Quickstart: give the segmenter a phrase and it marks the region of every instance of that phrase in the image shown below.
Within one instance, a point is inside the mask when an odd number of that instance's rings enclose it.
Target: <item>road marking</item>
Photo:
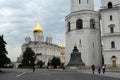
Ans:
[[[47,73],[43,73],[39,74],[29,74],[24,76],[31,76],[29,77],[34,76],[34,77],[41,76],[49,76],[51,74]]]
[[[19,77],[26,73],[27,72],[23,72],[23,73],[17,75],[16,77]]]

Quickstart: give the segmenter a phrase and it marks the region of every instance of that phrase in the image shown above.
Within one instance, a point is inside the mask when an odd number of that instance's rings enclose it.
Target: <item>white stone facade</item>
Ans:
[[[102,25],[102,37],[103,49],[104,63],[109,67],[120,67],[120,0],[102,0],[102,4],[101,8],[103,9],[100,10]]]
[[[114,7],[119,6],[120,6],[120,0],[101,0],[101,8],[107,8],[108,2],[111,2],[112,3]]]
[[[107,67],[120,67],[120,29],[120,0],[101,0],[101,8],[99,12],[96,12],[95,13],[93,4],[94,0],[71,0],[71,13],[67,16],[66,17],[66,38],[66,64],[68,63],[70,59],[70,55],[72,51],[75,44],[77,44],[77,46],[81,54],[82,59],[86,66],[89,66],[93,64],[98,65],[104,62],[104,65],[105,63]],[[78,25],[83,27],[79,29],[75,28],[77,27],[77,21],[78,19],[82,20],[82,24],[84,25]],[[91,29],[91,19],[95,19],[93,20],[95,21],[94,28]],[[100,27],[100,18],[101,20],[101,30]],[[101,34],[102,36],[99,35]]]
[[[94,0],[71,0],[71,12],[73,12],[81,10],[94,10]]]
[[[91,66],[93,64],[97,66],[97,65],[101,65],[102,63],[101,51],[100,34],[100,29],[99,22],[100,24],[99,17],[99,13],[95,11],[94,10],[94,6],[93,8],[94,2],[93,0],[88,0],[88,3],[87,0],[80,0],[82,2],[80,3],[79,4],[79,0],[75,0],[71,0],[71,13],[67,16],[66,17],[66,25],[67,23],[66,28],[66,65],[67,65],[70,59],[70,56],[75,44],[77,44],[77,46],[79,50],[80,53],[81,51],[81,55],[82,59],[86,66]],[[82,20],[82,25],[76,22],[79,20]],[[93,18],[94,22],[91,28],[91,21]],[[82,28],[79,29],[79,27],[80,27],[82,26]],[[79,26],[77,30],[77,24],[78,26]]]
[[[26,47],[28,47],[32,48],[32,49],[35,53],[37,57],[36,61],[39,61],[41,60],[46,63],[44,64],[47,65],[48,61],[52,59],[54,55],[55,56],[60,58],[61,52],[61,47],[57,45],[51,43],[43,42],[30,41],[28,44],[23,44],[22,47],[22,51],[23,53],[26,49]]]

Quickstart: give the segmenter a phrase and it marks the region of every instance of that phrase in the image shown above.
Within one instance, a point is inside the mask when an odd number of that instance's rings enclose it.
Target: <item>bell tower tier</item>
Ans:
[[[94,10],[93,8],[94,4],[94,0],[71,0],[71,5],[72,3],[71,7],[72,11],[69,15],[67,15],[65,19],[66,23],[66,61],[65,65],[67,65],[70,59],[70,53],[71,53],[75,43],[76,45],[77,43],[77,47],[81,54],[81,58],[85,64],[85,66],[86,66],[90,67],[93,63],[96,66],[101,65],[102,61],[101,44],[100,31],[100,27],[99,12],[95,11]]]
[[[94,0],[71,0],[71,12],[82,10],[94,10]]]

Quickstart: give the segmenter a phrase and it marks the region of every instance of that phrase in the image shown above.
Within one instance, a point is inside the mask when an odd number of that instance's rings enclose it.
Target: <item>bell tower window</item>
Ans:
[[[111,43],[111,48],[115,48],[115,42],[113,40]]]
[[[79,40],[79,44],[81,44],[81,40]]]
[[[108,26],[110,29],[110,33],[114,33],[114,30],[115,24],[111,24]]]
[[[114,20],[113,19],[111,14],[110,17],[110,21]]]
[[[90,22],[90,27],[91,29],[95,29],[95,19],[91,19]]]
[[[81,2],[81,0],[79,0],[79,5]]]
[[[109,2],[108,4],[108,8],[112,8],[113,7],[112,2]]]
[[[114,27],[110,27],[110,32],[113,33],[114,33]]]
[[[71,29],[70,26],[70,22],[68,22],[67,27],[68,31],[67,29],[68,33]]]
[[[82,19],[78,19],[76,22],[76,29],[82,29],[83,27],[83,23]]]

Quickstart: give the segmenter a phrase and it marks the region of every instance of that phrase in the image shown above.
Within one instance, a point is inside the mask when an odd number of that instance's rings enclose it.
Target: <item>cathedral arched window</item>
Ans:
[[[91,19],[90,22],[90,27],[91,29],[95,29],[95,19]]]
[[[78,19],[76,22],[76,29],[82,29],[83,27],[83,23],[82,19]]]
[[[70,22],[67,23],[67,27],[68,31],[67,29],[68,33],[71,29],[70,26]]]
[[[111,43],[111,48],[115,48],[115,42],[113,40]]]
[[[109,2],[108,4],[108,8],[112,8],[113,7],[112,2]]]

